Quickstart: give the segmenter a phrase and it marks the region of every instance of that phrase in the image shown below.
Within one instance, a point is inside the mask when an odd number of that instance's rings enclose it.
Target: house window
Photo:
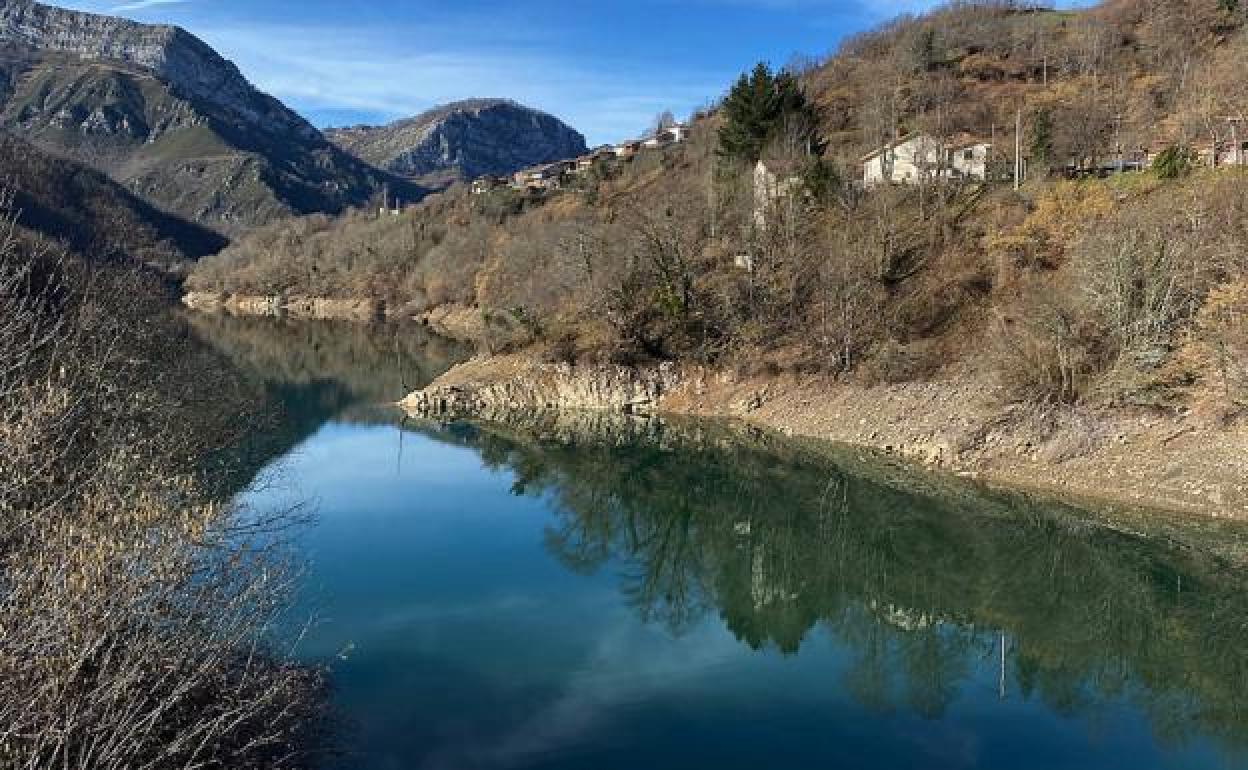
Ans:
[[[973,161],[975,154],[973,149],[966,149],[963,153],[963,160],[968,161]]]
[[[1246,151],[1248,151],[1248,141],[1243,141],[1245,142],[1241,142],[1241,150]]]

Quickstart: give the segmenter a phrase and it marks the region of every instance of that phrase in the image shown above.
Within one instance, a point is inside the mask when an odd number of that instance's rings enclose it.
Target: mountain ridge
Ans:
[[[456,180],[465,180],[488,175],[505,175],[529,166],[576,156],[587,151],[584,136],[553,115],[505,98],[475,98],[440,105],[418,115],[380,126],[363,125],[325,130],[326,136],[345,150],[382,169],[431,186],[442,186]]]
[[[117,17],[70,10],[38,3],[33,0],[11,0],[0,8],[0,40],[20,41],[35,50],[72,54],[93,60],[123,62],[148,70],[166,79],[190,96],[232,109],[265,131],[273,123],[295,130],[304,138],[315,139],[320,134],[310,123],[289,110],[276,99],[254,88],[238,68],[195,35],[180,27],[169,25],[148,25]]]
[[[231,236],[287,216],[315,213],[339,214],[348,208],[368,204],[388,188],[412,201],[424,191],[395,175],[379,170],[335,146],[307,121],[273,97],[256,89],[236,67],[196,36],[178,27],[147,25],[123,19],[56,8],[25,0],[10,0],[0,6],[0,127],[45,150],[92,166],[163,209]]]

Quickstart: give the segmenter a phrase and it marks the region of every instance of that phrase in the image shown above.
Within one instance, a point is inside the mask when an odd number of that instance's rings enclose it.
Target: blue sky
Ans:
[[[257,86],[279,98],[319,126],[386,121],[415,114],[439,103],[470,97],[508,97],[555,114],[586,134],[592,145],[639,134],[658,112],[668,109],[682,116],[720,96],[737,74],[761,59],[781,66],[795,54],[826,55],[845,36],[900,13],[932,6],[931,0],[565,0],[143,0],[45,0],[79,9],[183,26],[232,59]]]

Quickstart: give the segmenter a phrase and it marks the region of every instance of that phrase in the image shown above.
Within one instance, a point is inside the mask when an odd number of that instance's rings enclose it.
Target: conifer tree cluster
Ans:
[[[753,164],[759,160],[767,144],[783,126],[799,126],[809,140],[813,141],[818,123],[816,109],[807,100],[796,78],[789,72],[773,73],[769,65],[760,61],[749,74],[743,74],[725,99],[722,108],[726,121],[719,133],[719,155]]]

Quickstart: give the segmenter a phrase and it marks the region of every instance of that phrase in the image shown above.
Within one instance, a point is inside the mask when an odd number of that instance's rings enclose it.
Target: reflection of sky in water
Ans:
[[[873,711],[852,694],[862,651],[822,626],[809,633],[796,657],[754,651],[734,638],[713,610],[677,638],[659,624],[644,625],[618,589],[625,565],[612,564],[588,576],[571,573],[547,552],[543,537],[552,523],[549,499],[513,497],[511,474],[484,470],[477,452],[409,432],[401,437],[397,428],[328,424],[281,463],[284,485],[252,495],[258,506],[294,499],[315,499],[318,521],[300,540],[311,565],[305,601],[320,617],[303,651],[311,659],[326,660],[345,648],[347,658],[333,663],[339,704],[356,724],[356,754],[343,766],[367,768],[806,768],[1176,768],[1226,767],[1203,741],[1169,751],[1158,748],[1141,713],[1113,701],[1066,718],[1035,699],[1020,698],[1012,678],[1001,702],[994,633],[965,631],[983,646],[943,714],[931,719],[892,704]]]

